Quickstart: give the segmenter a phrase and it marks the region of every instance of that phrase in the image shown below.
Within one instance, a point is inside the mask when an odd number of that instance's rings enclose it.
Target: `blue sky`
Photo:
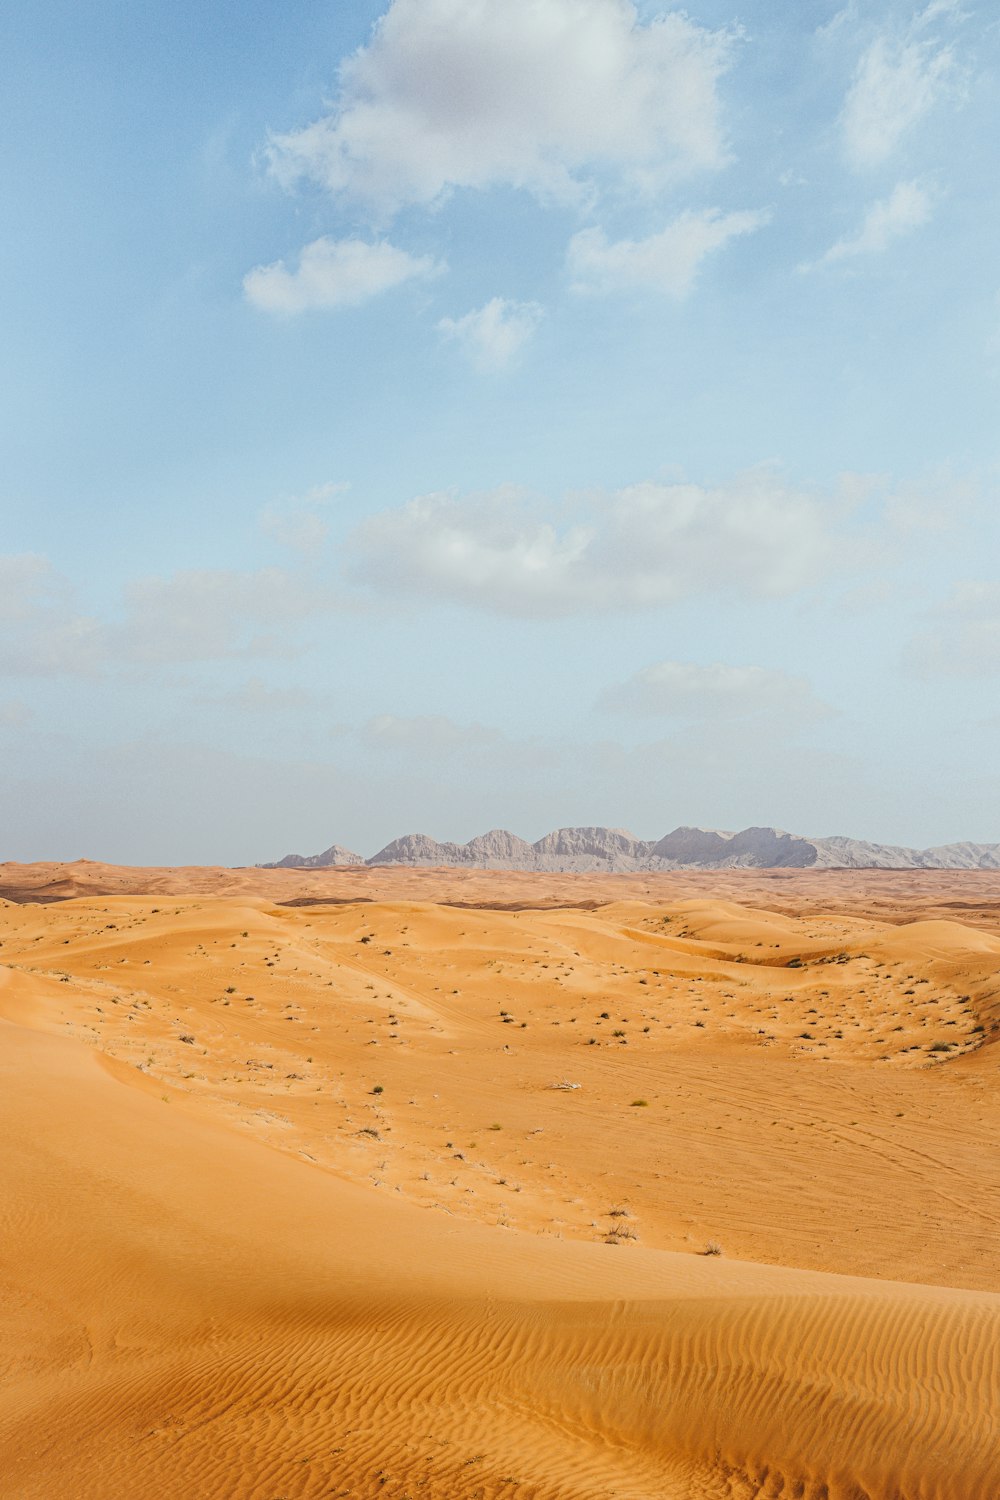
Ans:
[[[630,0],[408,0],[260,5],[33,0],[0,18],[2,427],[0,687],[4,857],[238,863],[344,843],[368,853],[404,830],[462,839],[499,824],[532,838],[559,824],[605,823],[655,837],[681,822],[733,828],[756,823],[918,844],[1000,839],[1000,527],[997,516],[1000,350],[1000,25],[986,4],[695,4],[684,13]]]

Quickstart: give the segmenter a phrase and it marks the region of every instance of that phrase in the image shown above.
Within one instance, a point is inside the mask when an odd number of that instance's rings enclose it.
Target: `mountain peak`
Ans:
[[[923,850],[879,844],[845,837],[807,838],[768,826],[754,826],[735,832],[682,825],[655,841],[644,841],[625,829],[596,826],[561,827],[530,843],[505,829],[493,829],[463,844],[440,842],[422,832],[400,836],[367,859],[336,843],[314,856],[287,855],[267,868],[325,868],[345,866],[446,866],[550,872],[615,872],[726,868],[885,868],[1000,869],[1000,845],[960,842]]]

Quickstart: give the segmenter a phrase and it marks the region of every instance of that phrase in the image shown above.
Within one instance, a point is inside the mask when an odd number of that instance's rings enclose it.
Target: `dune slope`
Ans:
[[[536,914],[458,912],[431,904],[288,911],[242,897],[232,900],[89,899],[0,910],[0,1123],[4,1138],[0,1284],[8,1334],[0,1351],[0,1490],[5,1496],[390,1497],[583,1497],[865,1500],[993,1500],[1000,1491],[1000,1307],[987,1230],[996,1184],[979,1145],[992,1130],[991,987],[1000,941],[954,923],[851,929],[711,902]],[[919,1036],[924,990],[962,1039],[941,1062],[907,1039],[891,1048],[846,1025],[848,1002],[891,1042],[890,1014]],[[880,1277],[836,1274],[866,1261],[856,1242],[887,1179],[896,1202],[871,1227]],[[795,1036],[779,1007],[821,1012],[833,1061]],[[696,1192],[726,1224],[726,1256],[702,1256]],[[971,1224],[982,1250],[958,1256],[947,1244]],[[800,1212],[805,1235],[776,1234],[770,1218]],[[773,1008],[775,1038],[763,1046],[756,1027]],[[767,1141],[763,1113],[785,1126]]]

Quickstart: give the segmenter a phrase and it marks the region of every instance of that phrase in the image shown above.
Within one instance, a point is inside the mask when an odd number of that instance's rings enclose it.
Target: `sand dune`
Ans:
[[[418,900],[488,907],[582,907],[621,900],[669,903],[699,896],[747,903],[790,914],[842,913],[889,922],[939,916],[1000,931],[1000,873],[985,871],[839,870],[744,869],[624,874],[549,874],[425,868],[363,867],[308,870],[216,867],[139,868],[81,860],[70,862],[0,863],[0,899],[49,901],[94,894],[249,896],[284,903]]]
[[[235,890],[180,893],[184,877],[165,871],[157,891],[0,906],[0,1048],[4,1223],[0,1285],[8,1334],[0,1350],[0,1492],[6,1497],[388,1497],[684,1500],[995,1500],[1000,1493],[1000,1170],[996,1086],[1000,944],[981,889],[975,927],[941,914],[955,887],[894,889],[892,919],[801,899],[798,913],[703,890],[652,903],[612,880],[601,905],[517,907],[523,877],[493,878],[493,906],[447,906],[423,880],[419,896],[301,907],[274,904],[269,872],[235,872]]]

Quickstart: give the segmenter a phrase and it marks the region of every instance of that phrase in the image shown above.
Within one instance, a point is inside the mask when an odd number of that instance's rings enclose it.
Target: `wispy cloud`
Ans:
[[[876,202],[868,211],[858,232],[836,241],[821,258],[818,264],[825,264],[882,253],[895,241],[911,233],[928,222],[931,216],[933,199],[929,190],[916,181],[898,183],[888,198]]]
[[[733,238],[757,231],[770,221],[770,212],[759,210],[724,213],[716,209],[683,213],[663,230],[644,239],[609,242],[602,228],[593,227],[580,231],[569,242],[567,262],[575,292],[598,293],[645,287],[681,299],[691,290],[703,260]]]
[[[342,482],[329,482],[312,488],[303,494],[273,503],[262,510],[259,521],[262,531],[282,546],[310,556],[326,542],[330,528],[323,512],[336,500],[350,489],[349,484]]]
[[[640,192],[678,173],[719,167],[727,157],[716,85],[729,60],[735,33],[704,28],[677,11],[643,22],[632,0],[444,0],[393,0],[368,42],[341,66],[334,108],[306,128],[273,137],[270,152],[271,169],[286,185],[306,177],[384,217],[409,204],[432,204],[452,189],[511,185],[550,199],[584,201],[603,171]]]
[[[383,239],[371,242],[353,238],[338,240],[323,236],[304,247],[295,270],[289,270],[283,260],[253,269],[243,278],[245,296],[255,306],[267,312],[292,315],[313,309],[334,309],[359,305],[384,292],[415,278],[427,278],[439,273],[444,267],[430,256],[416,257]]]
[[[149,666],[202,661],[288,655],[297,652],[293,631],[303,622],[337,610],[340,601],[335,594],[290,569],[273,567],[253,570],[217,569],[183,569],[167,576],[150,576],[132,581],[125,590],[125,621],[106,632],[106,648],[111,661]]]
[[[343,608],[343,595],[318,583],[302,569],[187,569],[165,576],[139,577],[126,585],[119,608],[100,617],[81,612],[73,585],[43,557],[0,557],[4,627],[0,644],[0,675],[9,677],[102,676],[119,672],[148,671],[183,663],[289,655],[302,649],[297,633],[305,623]]]
[[[904,654],[904,664],[911,673],[926,679],[946,677],[975,678],[1000,676],[1000,584],[994,581],[970,580],[956,585],[945,603],[932,613],[932,628],[919,632],[909,643]]]
[[[512,368],[524,348],[534,336],[543,316],[543,309],[535,302],[522,303],[495,297],[482,306],[457,319],[446,317],[440,320],[437,326],[443,337],[455,343],[475,367],[484,372],[499,372]]]
[[[0,622],[4,626],[0,640],[0,674],[11,676],[55,676],[63,674],[91,675],[100,670],[102,655],[102,622],[80,610],[72,583],[54,567],[49,559],[36,553],[0,556]]]
[[[69,590],[68,581],[58,574],[47,557],[36,552],[0,555],[0,623],[10,626],[32,617],[41,610],[51,608],[66,598]]]
[[[873,39],[860,58],[840,116],[844,148],[849,164],[860,170],[879,166],[894,154],[907,134],[946,96],[959,77],[953,46],[934,33],[934,22],[958,15],[953,4],[933,3],[919,13],[901,34],[884,30]]]
[[[665,661],[643,669],[627,680],[604,690],[597,706],[606,711],[639,716],[695,720],[708,719],[745,719],[760,716],[800,722],[824,716],[831,711],[816,696],[808,680],[773,668]]]

